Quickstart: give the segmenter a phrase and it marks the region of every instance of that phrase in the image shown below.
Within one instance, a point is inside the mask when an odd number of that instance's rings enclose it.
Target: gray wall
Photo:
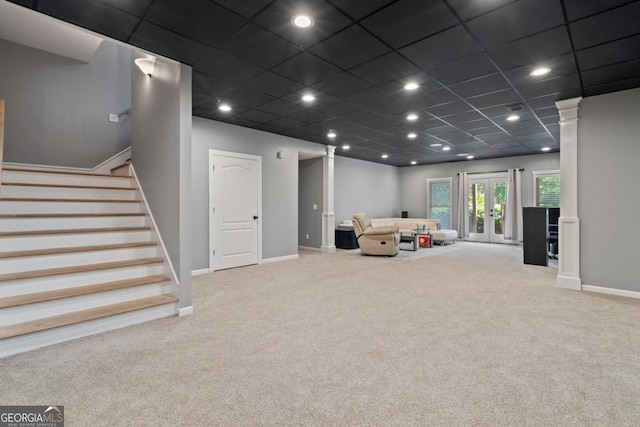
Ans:
[[[320,248],[322,244],[322,223],[323,201],[323,157],[304,160],[299,161],[298,218],[298,244],[301,246]],[[309,235],[308,240],[305,235]],[[316,205],[316,209],[312,208]]]
[[[175,270],[181,283],[180,294],[180,306],[185,307],[191,305],[190,285],[191,281],[190,236],[190,200],[191,126],[191,68],[171,62],[158,59],[155,66],[155,70],[152,78],[147,77],[133,64],[130,69],[132,84],[132,122],[133,126],[132,141],[132,159],[134,167],[159,229]],[[134,58],[139,56],[134,53]]]
[[[205,119],[193,117],[192,173],[192,220],[193,238],[192,247],[193,259],[192,270],[209,268],[209,225],[208,208],[209,186],[208,161],[210,149],[262,156],[262,259],[268,259],[298,254],[298,150],[315,151],[320,155],[324,152],[324,146],[292,138]],[[277,151],[284,151],[284,159],[276,159]]]
[[[581,280],[585,284],[640,292],[640,282],[637,271],[638,255],[640,198],[637,175],[640,158],[640,88],[583,99],[579,107],[578,136],[578,214],[580,221],[580,258]]]
[[[107,42],[102,43],[89,64],[84,63],[0,39],[0,94],[6,101],[6,117],[4,162],[10,162],[75,167],[92,168],[129,146],[131,135],[131,122],[128,116],[123,117],[119,123],[108,122],[108,113],[122,113],[131,107],[131,58],[130,49]]]
[[[454,212],[452,220],[452,227],[457,229],[457,219],[455,213],[457,209],[458,186],[457,173],[462,172],[487,172],[505,170],[512,168],[524,168],[522,175],[522,192],[523,206],[533,206],[533,171],[556,170],[560,168],[559,153],[547,153],[545,154],[482,160],[476,160],[460,162],[445,163],[433,165],[404,167],[400,169],[400,210],[407,210],[410,217],[422,218],[428,217],[427,204],[427,178],[452,178],[452,212]]]
[[[400,217],[400,196],[398,191],[400,184],[400,169],[396,167],[344,157],[335,156],[335,184],[334,203],[336,226],[343,220],[352,218],[355,213],[366,212],[372,217]]]

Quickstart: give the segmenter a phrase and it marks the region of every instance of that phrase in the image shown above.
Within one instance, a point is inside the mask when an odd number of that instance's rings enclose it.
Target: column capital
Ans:
[[[335,154],[335,151],[337,147],[332,145],[327,145],[326,148],[326,155],[331,158],[334,158]]]
[[[563,100],[558,101],[555,103],[560,115],[560,123],[565,122],[571,120],[578,120],[578,106],[583,98],[581,97],[574,98]]]

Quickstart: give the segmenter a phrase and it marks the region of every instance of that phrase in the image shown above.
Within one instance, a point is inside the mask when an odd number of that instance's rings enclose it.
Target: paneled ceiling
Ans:
[[[554,101],[579,96],[591,96],[640,86],[640,1],[622,0],[221,0],[13,0],[14,3],[193,66],[193,115],[337,147],[340,155],[399,166],[466,160],[469,154],[479,159],[540,153],[543,148],[559,151],[559,118]],[[295,28],[290,22],[298,12],[312,16],[315,25],[306,29]],[[550,72],[538,77],[529,74],[538,67],[548,67]],[[420,84],[413,92],[403,89],[408,81]],[[229,113],[218,110],[223,102],[233,107]],[[302,102],[303,94],[315,95],[314,102]],[[406,120],[410,112],[419,117],[414,121]],[[520,117],[516,121],[506,120],[512,113]],[[335,132],[334,140],[326,135]]]

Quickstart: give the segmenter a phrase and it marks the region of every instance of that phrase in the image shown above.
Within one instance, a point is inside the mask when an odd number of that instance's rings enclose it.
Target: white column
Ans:
[[[334,200],[334,172],[335,146],[327,145],[326,155],[323,158],[323,201],[322,224],[322,241],[321,252],[326,253],[332,253],[336,252],[335,241],[335,223]]]
[[[561,193],[559,227],[559,264],[556,287],[575,290],[581,290],[581,285],[579,258],[580,247],[579,242],[578,193],[578,165],[577,161],[578,149],[578,106],[583,97],[579,97],[556,102],[560,117],[560,153]]]

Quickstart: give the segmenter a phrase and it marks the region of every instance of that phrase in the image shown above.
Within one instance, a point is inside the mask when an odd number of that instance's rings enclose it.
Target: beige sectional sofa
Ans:
[[[440,219],[414,218],[372,218],[371,221],[372,228],[394,226],[398,228],[401,234],[423,229],[429,230],[434,243],[438,243],[442,245],[448,242],[454,243],[458,236],[457,230],[440,229]]]

